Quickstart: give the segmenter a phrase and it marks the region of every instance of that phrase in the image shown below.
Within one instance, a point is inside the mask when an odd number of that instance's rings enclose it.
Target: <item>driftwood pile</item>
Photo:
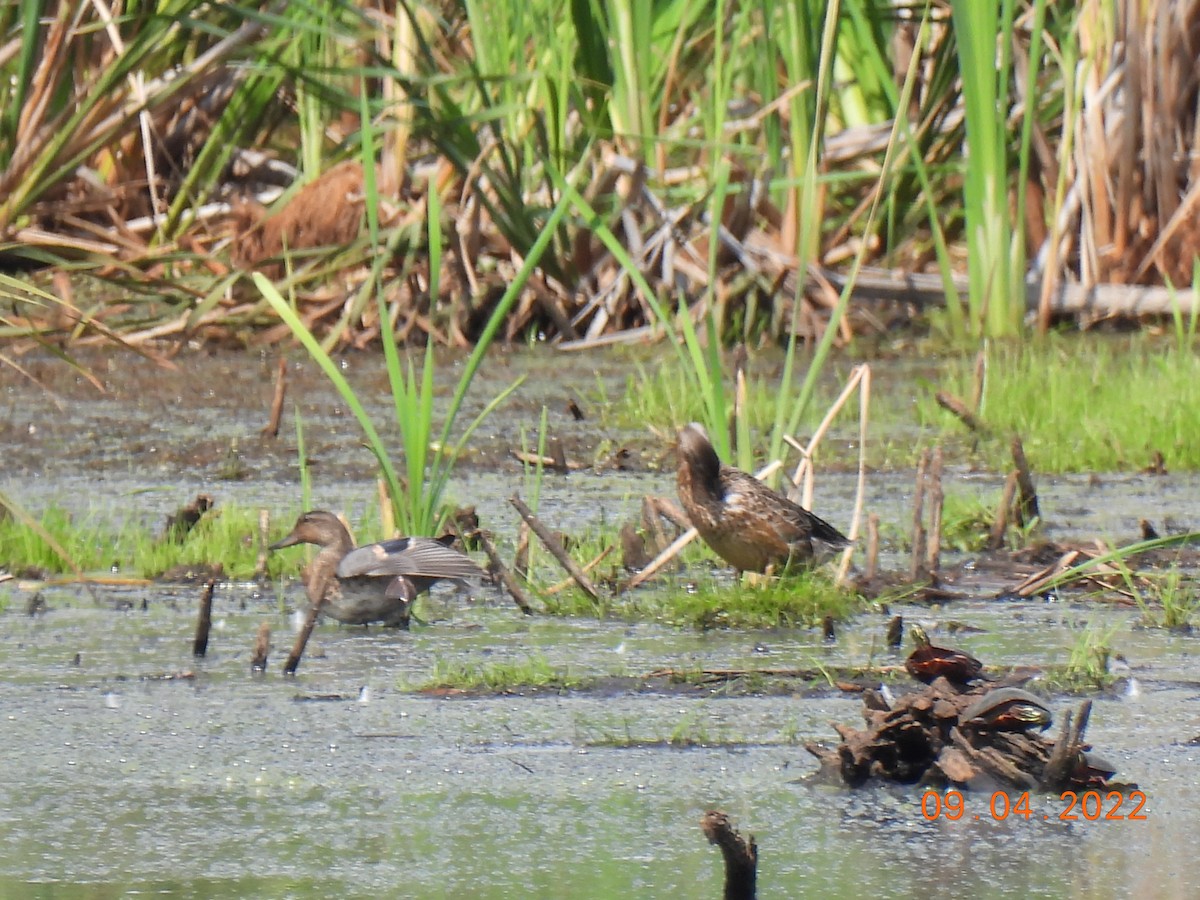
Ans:
[[[971,711],[988,692],[1007,689],[988,684],[967,689],[943,677],[890,703],[878,690],[864,692],[865,730],[834,724],[843,742],[834,748],[810,743],[805,748],[821,761],[821,774],[855,787],[878,781],[989,791],[1003,789],[1059,791],[1074,789],[1104,789],[1116,768],[1090,752],[1084,737],[1092,702],[1084,700],[1074,715],[1067,711],[1056,741],[1011,722],[991,728]]]

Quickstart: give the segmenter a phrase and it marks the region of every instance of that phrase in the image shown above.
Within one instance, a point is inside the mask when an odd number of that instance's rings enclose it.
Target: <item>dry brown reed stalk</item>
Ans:
[[[270,538],[270,513],[268,509],[261,508],[258,513],[258,533],[257,537],[258,547],[255,568],[255,579],[261,579],[266,575],[268,562]]]
[[[995,551],[1003,548],[1011,517],[1017,490],[1018,474],[1014,471],[1007,476],[1001,498],[987,543],[987,549]]]
[[[596,557],[582,567],[581,571],[585,574],[592,572],[596,567],[614,551],[616,545],[609,545],[602,550]],[[544,590],[543,593],[549,595],[557,594],[568,587],[575,582],[573,578],[567,578]]]
[[[848,536],[850,544],[843,550],[836,581],[840,585],[844,585],[847,580],[851,560],[854,550],[854,544],[857,540],[865,502],[866,456],[871,390],[871,371],[869,365],[863,364],[856,367],[848,381],[847,389],[856,384],[859,388],[860,419],[859,424],[859,454],[855,504]],[[876,527],[876,554],[878,549],[878,536]]]
[[[867,546],[864,579],[870,581],[876,576],[878,568],[879,540],[879,527],[880,519],[878,514],[873,513],[868,516],[867,523]]]
[[[985,392],[987,378],[988,358],[986,348],[978,352],[973,373],[971,405],[971,411],[977,416],[980,410]]]
[[[514,555],[513,570],[522,580],[529,581],[530,553],[531,553],[530,528],[527,522],[522,520],[518,530],[518,535],[516,549]]]
[[[262,437],[277,438],[280,429],[281,419],[286,391],[286,360],[281,356],[278,361],[276,378],[268,422],[261,431]]]
[[[910,581],[915,582],[926,577],[925,566],[926,536],[924,521],[924,505],[927,481],[926,475],[929,464],[930,453],[927,448],[922,450],[916,472],[913,507],[912,526]]]
[[[1104,282],[1143,283],[1150,275],[1179,284],[1189,283],[1200,240],[1196,211],[1200,204],[1200,181],[1195,163],[1200,135],[1200,120],[1195,100],[1195,37],[1200,27],[1200,7],[1193,3],[1141,3],[1119,0],[1114,7],[1099,0],[1088,0],[1080,6],[1077,26],[1082,83],[1082,107],[1068,124],[1067,192],[1042,252],[1052,264],[1066,238],[1076,250],[1075,274],[1085,289]],[[1048,264],[1043,273],[1047,280],[1057,275]]]
[[[930,576],[936,579],[940,570],[941,535],[944,497],[942,480],[943,462],[942,448],[938,446],[933,449],[928,474],[928,485],[929,527],[925,567]]]
[[[831,405],[806,446],[801,444],[789,435],[784,435],[784,441],[800,453],[801,458],[791,479],[792,488],[787,492],[789,499],[795,500],[795,489],[797,485],[803,485],[800,503],[806,509],[812,509],[815,482],[811,458],[838,414],[848,401],[863,380],[867,380],[869,398],[869,367],[864,364],[855,367],[848,379],[842,391]],[[860,415],[860,430],[866,427]]]
[[[1068,569],[1081,554],[1081,550],[1072,550],[1065,553],[1054,563],[1032,574],[1011,589],[1009,593],[1024,597],[1034,596],[1040,593],[1045,585]]]

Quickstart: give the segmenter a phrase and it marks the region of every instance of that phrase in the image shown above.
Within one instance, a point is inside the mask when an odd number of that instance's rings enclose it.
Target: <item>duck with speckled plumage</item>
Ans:
[[[722,463],[703,427],[696,422],[679,430],[677,484],[680,501],[697,532],[714,552],[739,571],[764,572],[771,566],[778,570],[793,566],[811,565],[814,557],[814,541],[835,549],[847,546],[851,543],[842,533],[819,517],[771,489],[748,473]]]

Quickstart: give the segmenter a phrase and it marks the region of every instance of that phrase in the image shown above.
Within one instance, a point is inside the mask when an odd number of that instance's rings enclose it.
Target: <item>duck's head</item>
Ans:
[[[691,471],[693,477],[707,484],[714,484],[718,478],[721,463],[704,427],[698,423],[693,422],[679,430],[677,448],[680,470],[687,469]]]
[[[333,546],[344,546],[347,550],[353,546],[349,534],[341,522],[333,513],[322,510],[314,510],[303,513],[297,520],[291,532],[284,538],[270,546],[269,550],[276,550],[302,543],[314,544],[322,547]]]

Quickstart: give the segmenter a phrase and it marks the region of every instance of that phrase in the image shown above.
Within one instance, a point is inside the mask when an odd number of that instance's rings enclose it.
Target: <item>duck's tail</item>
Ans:
[[[837,529],[813,513],[808,512],[811,528],[811,538],[818,540],[835,548],[840,549],[851,545],[851,541]]]

